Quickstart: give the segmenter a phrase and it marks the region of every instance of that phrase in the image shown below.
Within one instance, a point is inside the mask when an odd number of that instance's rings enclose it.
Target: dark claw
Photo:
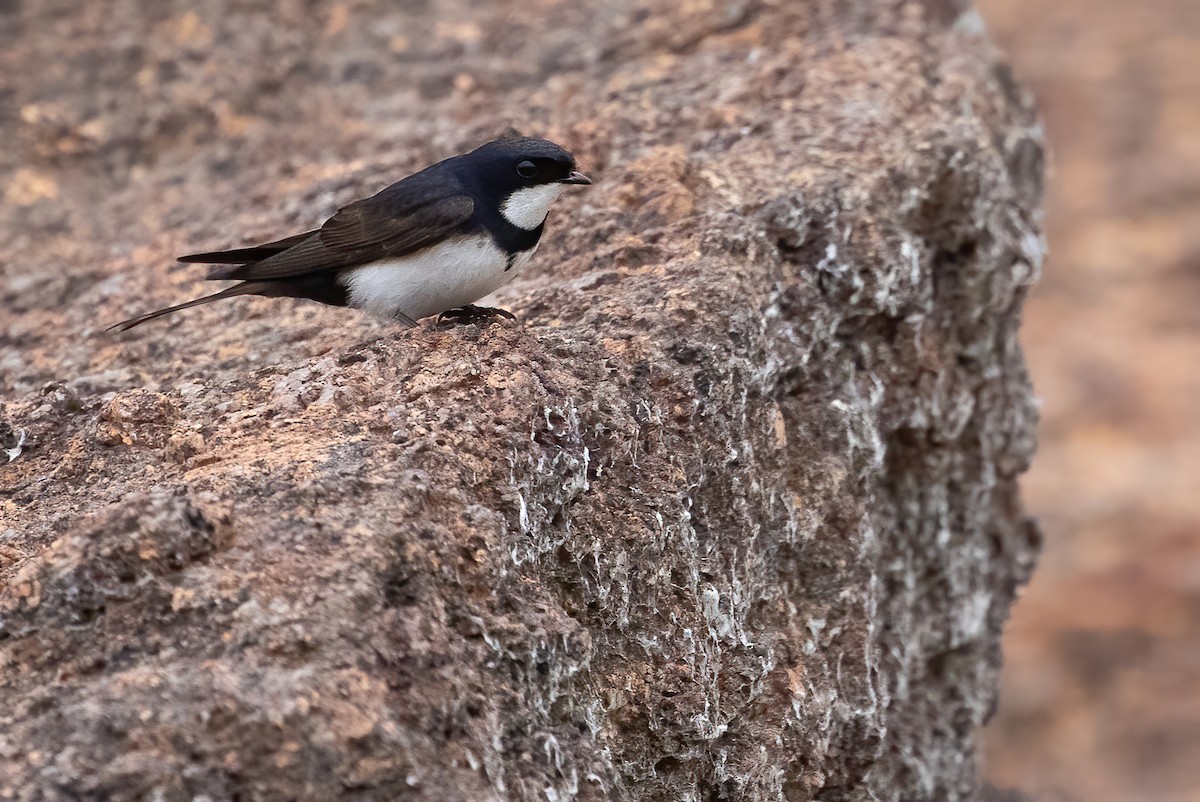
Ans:
[[[439,314],[434,325],[439,329],[449,328],[456,325],[484,325],[494,322],[496,317],[503,317],[510,320],[517,321],[516,315],[504,309],[477,306],[469,304],[462,307],[448,310]]]

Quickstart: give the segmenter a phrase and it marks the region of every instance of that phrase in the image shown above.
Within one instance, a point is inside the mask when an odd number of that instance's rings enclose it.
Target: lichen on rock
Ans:
[[[1035,411],[1016,335],[1022,302],[1040,267],[1041,140],[1034,113],[960,3],[543,4],[516,19],[491,6],[388,9],[280,24],[253,11],[190,3],[188,25],[129,7],[91,24],[146,32],[138,54],[104,62],[146,96],[140,112],[85,129],[76,151],[49,156],[33,130],[21,142],[54,170],[137,165],[122,187],[90,174],[78,194],[20,207],[21,224],[44,234],[13,247],[25,257],[2,285],[5,413],[29,428],[37,445],[0,472],[0,797],[425,799],[945,800],[978,798],[975,740],[995,701],[1000,627],[1037,551],[1037,530],[1021,509],[1016,480],[1032,458]],[[552,216],[539,258],[501,297],[523,324],[400,332],[351,312],[264,299],[207,307],[115,339],[79,341],[126,313],[193,288],[154,265],[194,246],[306,224],[390,179],[495,134],[515,108],[519,126],[572,146],[598,183]],[[18,57],[83,24],[23,5]],[[91,102],[85,87],[57,87],[64,106],[27,124],[79,130]],[[162,33],[208,30],[211,71],[198,73]],[[123,239],[143,227],[139,251],[55,240],[56,226]],[[261,71],[248,79],[231,53],[259,52]],[[34,105],[52,83],[31,78],[18,101]],[[35,266],[82,255],[65,279]],[[388,123],[323,125],[363,112]],[[420,98],[424,114],[395,116]],[[67,52],[81,66],[94,51]]]

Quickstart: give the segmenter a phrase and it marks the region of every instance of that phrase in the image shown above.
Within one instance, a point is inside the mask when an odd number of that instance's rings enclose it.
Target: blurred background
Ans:
[[[1013,616],[1005,642],[1005,671],[999,710],[988,735],[985,774],[995,785],[1021,788],[1038,802],[1180,802],[1200,799],[1200,3],[1195,0],[979,0],[978,7],[1021,78],[1039,97],[1052,153],[1047,212],[1050,258],[1027,310],[1023,337],[1043,415],[1038,456],[1024,486],[1026,504],[1045,529],[1046,545],[1041,561]]]

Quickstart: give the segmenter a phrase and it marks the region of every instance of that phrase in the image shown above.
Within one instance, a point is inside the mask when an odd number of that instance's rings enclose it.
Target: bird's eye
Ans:
[[[515,169],[519,176],[526,179],[530,179],[536,176],[538,172],[538,168],[536,164],[529,160],[522,160],[516,163]]]

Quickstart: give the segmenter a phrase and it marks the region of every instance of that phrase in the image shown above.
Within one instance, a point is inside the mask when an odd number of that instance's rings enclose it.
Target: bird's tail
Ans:
[[[106,331],[125,331],[153,319],[189,308],[228,298],[246,295],[261,294],[270,287],[270,282],[260,281],[248,281],[213,294],[173,306],[167,307],[129,319],[109,327]]]

